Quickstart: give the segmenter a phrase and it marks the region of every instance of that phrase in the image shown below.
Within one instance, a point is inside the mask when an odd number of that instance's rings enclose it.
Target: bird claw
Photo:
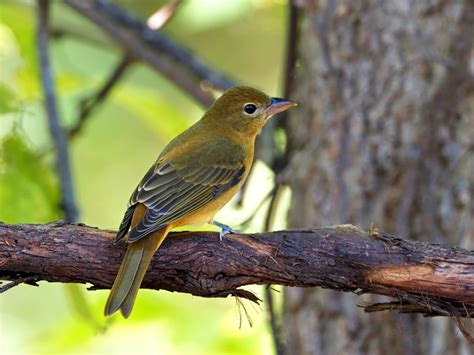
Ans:
[[[231,228],[227,226],[227,228],[222,228],[219,234],[219,238],[221,242],[226,234],[240,234],[240,230],[234,229]]]
[[[215,221],[212,221],[209,223],[218,227],[222,229],[221,230],[219,234],[219,238],[221,242],[226,234],[240,234],[240,230],[234,229],[229,226],[219,222]]]

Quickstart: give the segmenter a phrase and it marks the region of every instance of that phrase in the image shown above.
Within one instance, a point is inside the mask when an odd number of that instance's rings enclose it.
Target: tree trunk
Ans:
[[[474,4],[473,0],[394,1],[384,0],[336,1],[298,0],[302,16],[299,61],[294,86],[294,98],[300,107],[291,113],[288,129],[289,166],[284,174],[292,189],[292,206],[289,217],[290,227],[351,223],[367,228],[372,225],[390,233],[419,240],[428,235],[431,243],[448,243],[470,249],[474,247],[474,140],[474,49]],[[351,306],[359,301],[353,295],[324,290],[289,288],[285,291],[284,324],[288,354],[468,354],[471,350],[450,319],[429,319],[418,316],[389,313],[365,314]],[[372,296],[371,301],[378,300],[381,296]]]

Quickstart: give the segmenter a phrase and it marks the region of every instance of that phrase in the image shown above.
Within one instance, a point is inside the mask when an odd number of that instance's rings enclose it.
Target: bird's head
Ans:
[[[258,90],[249,87],[239,86],[227,90],[215,102],[204,115],[203,119],[207,121],[212,121],[214,125],[218,124],[222,128],[247,136],[255,136],[265,124],[270,117],[277,113],[284,111],[297,105],[295,102],[283,99],[270,97]]]

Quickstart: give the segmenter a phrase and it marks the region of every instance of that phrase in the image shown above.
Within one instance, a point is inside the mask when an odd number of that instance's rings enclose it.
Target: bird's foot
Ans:
[[[229,226],[219,222],[213,220],[209,223],[220,228],[221,228],[219,235],[220,242],[221,241],[222,241],[224,236],[227,234],[239,234],[240,232],[240,230],[234,229]]]

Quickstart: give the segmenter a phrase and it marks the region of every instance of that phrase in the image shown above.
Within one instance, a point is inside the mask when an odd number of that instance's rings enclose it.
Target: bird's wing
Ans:
[[[148,208],[141,220],[130,232],[128,238],[129,242],[137,241],[150,233],[167,225],[197,210],[217,197],[225,191],[240,182],[246,170],[243,164],[228,166],[188,166],[180,167],[169,162],[162,162],[148,171],[130,198],[129,204],[115,241],[124,237],[129,229],[136,204],[142,203]]]

